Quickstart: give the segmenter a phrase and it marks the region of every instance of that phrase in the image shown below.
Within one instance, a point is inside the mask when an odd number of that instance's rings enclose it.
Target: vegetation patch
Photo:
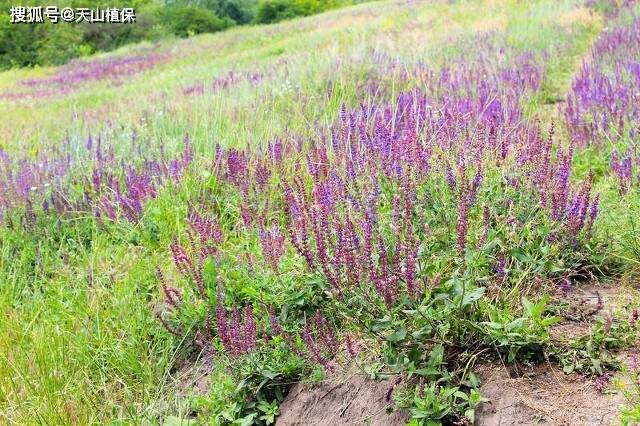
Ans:
[[[42,135],[57,131],[51,120],[27,136],[37,142],[0,149],[0,268],[2,316],[0,326],[0,409],[9,422],[83,423],[130,422],[209,424],[357,424],[526,424],[541,421],[590,424],[638,421],[637,347],[640,301],[635,280],[639,258],[634,212],[638,209],[637,106],[638,9],[634,2],[584,5],[574,1],[505,2],[378,2],[289,23],[191,39],[66,65],[43,74],[12,71],[1,78],[16,78],[2,94],[3,106],[20,105],[13,115],[58,114],[73,104],[74,123],[57,122],[67,136],[55,145]],[[269,1],[258,4],[256,17],[270,22],[316,12],[321,3]],[[178,22],[207,25],[214,22],[193,5],[174,10]],[[433,45],[400,50],[404,38],[433,40]],[[117,87],[140,87],[139,96],[120,98]],[[5,130],[8,140],[18,140],[19,127]],[[448,23],[457,30],[441,34]]]

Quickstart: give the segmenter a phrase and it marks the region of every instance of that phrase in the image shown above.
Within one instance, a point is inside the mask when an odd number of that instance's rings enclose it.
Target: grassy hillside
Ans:
[[[17,69],[0,74],[0,357],[0,421],[7,424],[174,423],[191,420],[205,423],[270,424],[289,385],[304,378],[318,380],[354,363],[372,376],[388,378],[398,386],[389,402],[409,410],[415,423],[470,418],[481,401],[472,367],[481,355],[510,362],[549,360],[570,371],[602,379],[621,368],[610,351],[635,345],[638,299],[608,316],[597,312],[588,338],[554,341],[552,327],[569,315],[565,293],[587,279],[631,281],[640,259],[635,219],[639,210],[637,135],[638,41],[635,5],[612,4],[609,10],[575,0],[509,0],[429,1],[399,0],[368,3],[270,26],[243,27],[181,40],[136,45],[55,68]],[[195,399],[174,377],[204,359],[211,384]],[[637,392],[627,387],[629,420],[637,416]]]
[[[89,134],[110,133],[107,123],[127,129],[149,127],[149,138],[176,139],[189,132],[197,143],[204,145],[213,140],[226,146],[252,144],[275,137],[288,128],[297,132],[307,128],[310,120],[331,121],[342,101],[354,103],[359,80],[377,66],[375,52],[410,64],[423,61],[436,65],[474,48],[473,41],[477,34],[503,33],[522,49],[559,48],[562,40],[556,38],[560,25],[571,31],[586,31],[582,27],[600,24],[583,9],[576,13],[568,3],[549,5],[523,6],[517,2],[505,9],[502,3],[490,3],[481,9],[473,2],[463,2],[453,7],[447,3],[409,4],[400,7],[391,3],[363,5],[269,27],[244,28],[156,45],[139,45],[60,68],[43,68],[35,71],[17,70],[3,73],[0,83],[3,93],[3,141],[21,140],[30,146],[42,143],[55,144],[66,136],[84,139]],[[240,74],[227,90],[219,90],[232,73]],[[335,84],[341,92],[327,93],[327,84]],[[123,58],[136,57],[134,64],[121,64]],[[300,93],[310,98],[306,103],[299,99]],[[205,94],[200,94],[201,85],[208,86]],[[4,143],[4,149],[13,149],[12,144]],[[114,138],[123,133],[115,131]]]

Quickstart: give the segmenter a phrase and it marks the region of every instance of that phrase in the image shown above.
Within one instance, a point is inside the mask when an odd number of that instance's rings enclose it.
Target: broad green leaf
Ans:
[[[405,328],[401,327],[393,333],[387,337],[387,340],[392,343],[396,343],[400,342],[406,338],[407,332]]]

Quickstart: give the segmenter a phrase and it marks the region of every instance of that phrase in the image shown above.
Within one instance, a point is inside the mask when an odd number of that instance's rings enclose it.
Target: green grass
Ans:
[[[89,83],[67,95],[0,103],[0,145],[5,151],[35,153],[58,145],[66,137],[79,148],[89,134],[99,134],[126,153],[133,131],[152,146],[163,142],[175,147],[188,132],[197,148],[200,162],[209,159],[215,145],[257,148],[285,133],[308,135],[317,121],[321,125],[332,122],[343,102],[353,106],[361,98],[363,77],[376,65],[372,51],[381,51],[407,64],[423,61],[437,68],[462,55],[474,55],[473,38],[480,32],[503,34],[518,50],[558,49],[549,64],[541,92],[531,100],[530,113],[542,113],[545,121],[554,118],[547,105],[563,95],[575,69],[603,25],[599,17],[585,13],[574,19],[570,13],[581,8],[578,0],[499,1],[417,2],[374,2],[266,27],[237,28],[223,33],[161,43],[157,50],[170,54],[170,61],[114,86],[102,81]],[[180,189],[169,188],[146,208],[143,222],[133,225],[119,223],[105,227],[76,227],[74,221],[60,218],[27,230],[6,226],[0,241],[0,422],[10,424],[72,424],[140,423],[144,418],[154,422],[168,415],[181,417],[189,411],[168,378],[182,347],[157,321],[154,313],[161,298],[155,274],[155,266],[170,264],[167,247],[173,234],[181,229],[189,195],[199,191],[188,179]],[[262,73],[265,78],[255,86],[245,82],[217,92],[188,97],[181,93],[184,87],[224,75],[230,71]],[[632,224],[617,224],[618,210],[611,210],[611,218],[602,218],[604,234],[627,228],[629,249],[619,256],[638,260],[639,250]],[[20,90],[20,80],[55,73],[54,67],[32,70],[13,70],[0,74],[1,90]],[[131,46],[102,57],[128,54],[149,46]],[[381,100],[390,100],[400,88],[392,85]],[[271,287],[260,282],[249,287],[257,293]],[[636,201],[619,208],[640,211]],[[603,203],[616,205],[613,195]],[[153,231],[155,222],[165,225]],[[614,191],[602,186],[607,195]]]
[[[512,43],[521,49],[534,49],[552,45],[564,39],[558,36],[566,29],[576,32],[576,44],[580,44],[585,29],[598,28],[597,22],[555,22],[559,11],[571,9],[574,2],[535,2],[525,8],[516,1],[487,2],[487,7],[477,7],[477,3],[464,1],[453,6],[445,2],[414,3],[398,8],[393,3],[379,2],[353,7],[268,27],[237,28],[223,33],[163,43],[157,49],[174,56],[169,62],[114,87],[100,82],[90,83],[67,96],[0,104],[0,112],[6,118],[0,127],[1,145],[5,150],[56,144],[64,137],[81,138],[98,133],[114,138],[122,137],[122,129],[136,128],[142,136],[155,140],[172,140],[190,132],[197,144],[254,145],[279,135],[286,129],[296,132],[305,129],[313,120],[330,121],[342,101],[355,98],[354,76],[371,66],[372,49],[382,50],[409,63],[417,60],[437,64],[461,55],[463,50],[474,48],[467,42],[475,33],[496,31],[507,34]],[[185,99],[180,89],[188,85],[223,75],[230,71],[261,72],[266,80],[255,88],[243,84],[226,92]],[[27,71],[11,71],[0,75],[0,86],[6,90],[18,90],[17,80],[52,73],[54,69]],[[341,91],[330,97],[326,93],[326,81],[334,79],[341,82]],[[135,51],[138,47],[130,47],[111,54],[117,55]],[[290,82],[292,90],[282,90]],[[8,143],[13,140],[20,141],[19,145]]]

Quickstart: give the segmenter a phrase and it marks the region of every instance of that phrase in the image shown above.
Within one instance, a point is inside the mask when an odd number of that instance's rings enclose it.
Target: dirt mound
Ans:
[[[295,385],[291,390],[280,407],[281,413],[276,424],[280,426],[295,425],[357,425],[361,424],[387,426],[404,425],[408,418],[408,413],[400,411],[387,412],[394,409],[393,402],[386,399],[392,385],[391,381],[374,381],[363,375],[336,376],[318,385],[308,388],[300,384]]]
[[[488,400],[476,412],[476,425],[490,426],[549,425],[611,425],[619,423],[619,411],[624,402],[623,396],[612,389],[602,394],[595,389],[593,380],[579,374],[565,374],[558,366],[551,364],[502,366],[495,363],[478,365],[476,370],[481,380],[480,393]],[[333,376],[329,381],[309,388],[299,384],[294,387],[281,405],[281,413],[276,425],[357,425],[362,424],[387,426],[404,425],[408,418],[408,412],[393,410],[393,402],[387,400],[386,396],[393,383],[389,381],[374,381],[363,375]]]
[[[599,393],[595,388],[592,380],[578,374],[564,374],[559,367],[547,364],[523,367],[486,365],[481,366],[478,370],[482,383],[480,391],[484,397],[491,400],[481,406],[476,414],[476,424],[490,426],[529,425],[536,424],[559,425],[607,425],[618,424],[620,406],[624,404],[624,397],[618,393]]]

